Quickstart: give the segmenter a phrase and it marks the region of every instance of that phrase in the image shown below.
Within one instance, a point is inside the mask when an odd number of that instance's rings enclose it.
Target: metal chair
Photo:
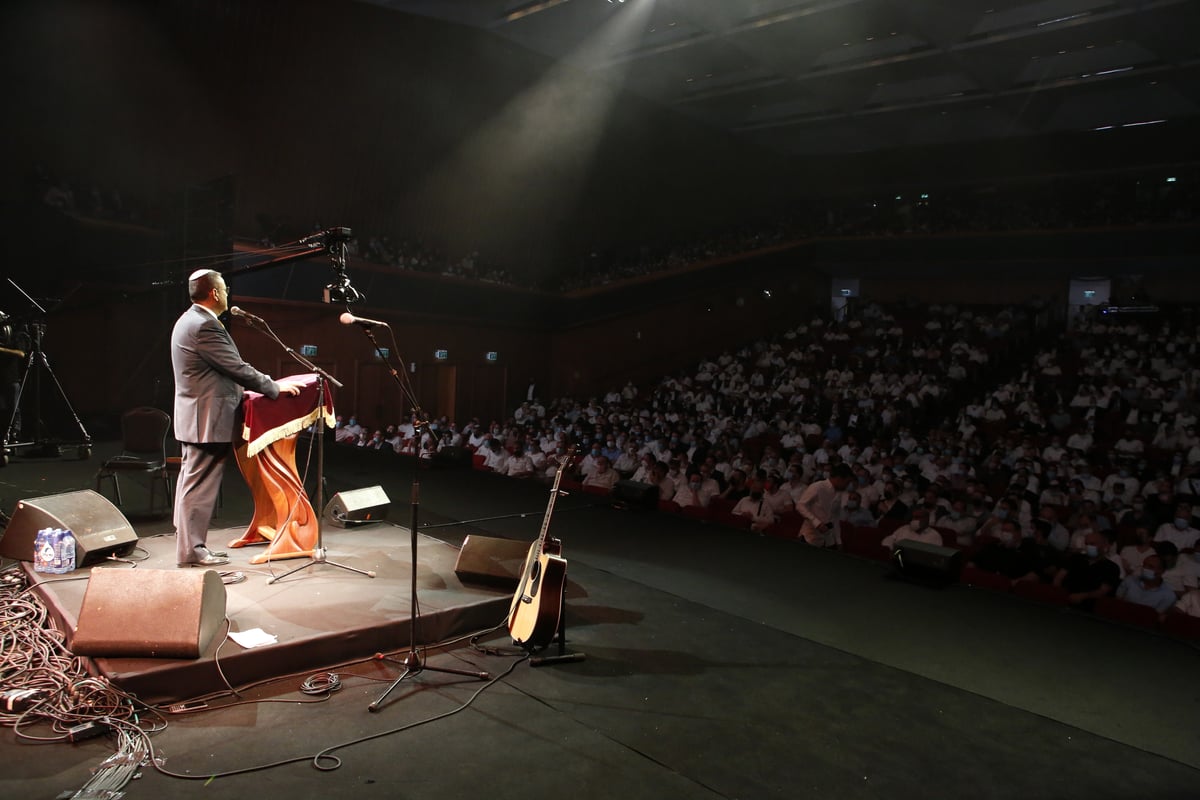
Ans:
[[[139,407],[126,412],[121,420],[123,450],[120,454],[105,461],[96,474],[96,491],[100,493],[102,481],[107,478],[112,480],[117,506],[123,505],[118,475],[142,475],[150,478],[150,511],[154,512],[157,489],[161,483],[167,510],[171,505],[171,485],[167,469],[166,441],[171,425],[171,417],[162,410],[150,407]]]

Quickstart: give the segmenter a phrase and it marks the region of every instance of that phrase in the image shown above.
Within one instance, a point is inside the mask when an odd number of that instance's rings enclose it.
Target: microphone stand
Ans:
[[[383,701],[405,680],[426,671],[465,676],[487,681],[490,677],[488,672],[429,666],[420,654],[417,644],[417,630],[420,617],[417,583],[418,555],[419,499],[420,441],[429,430],[429,424],[412,394],[391,363],[389,357],[381,348],[369,325],[362,325],[363,332],[372,344],[378,356],[384,361],[391,376],[397,383],[402,394],[409,394],[413,406],[414,420],[414,437],[418,443],[413,467],[410,512],[410,540],[411,558],[410,581],[410,638],[408,652],[402,663],[404,670],[368,708],[369,712],[377,712],[381,709]]]
[[[290,356],[308,370],[317,375],[318,396],[317,401],[318,416],[315,425],[313,434],[316,439],[317,457],[317,501],[315,511],[317,523],[317,542],[309,561],[269,580],[267,584],[273,584],[294,573],[321,564],[326,564],[373,578],[377,575],[372,571],[362,570],[351,566],[328,560],[323,542],[324,470],[325,408],[326,382],[342,389],[343,384],[338,381],[327,372],[286,344],[277,336],[265,322],[256,317],[245,316],[247,323],[264,333],[276,342]]]

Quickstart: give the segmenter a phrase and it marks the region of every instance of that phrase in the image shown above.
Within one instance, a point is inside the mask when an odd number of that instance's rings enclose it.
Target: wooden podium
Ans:
[[[254,502],[254,513],[248,528],[241,537],[229,543],[229,547],[236,548],[267,543],[267,549],[249,560],[253,564],[292,558],[311,557],[318,544],[320,519],[309,501],[297,470],[295,457],[298,434],[323,418],[325,426],[333,427],[335,423],[331,388],[326,381],[323,408],[318,408],[318,386],[316,374],[303,374],[280,379],[300,384],[302,388],[298,396],[282,395],[274,401],[257,392],[245,392],[243,438],[235,450],[237,463],[250,489]]]

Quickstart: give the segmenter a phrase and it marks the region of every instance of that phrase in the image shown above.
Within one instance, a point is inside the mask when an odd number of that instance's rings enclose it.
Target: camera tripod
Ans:
[[[76,448],[80,460],[89,458],[91,454],[91,438],[50,366],[42,346],[47,324],[40,321],[29,324],[31,346],[25,362],[23,374],[12,403],[11,413],[5,430],[0,466],[7,465],[12,455],[22,448],[31,448],[30,456],[55,457],[61,455],[59,444],[51,440],[47,435],[42,413],[42,380],[45,375],[52,381],[82,437]],[[31,425],[23,424],[20,405],[31,376],[33,399],[32,403],[33,419]],[[19,290],[40,313],[45,314],[45,310],[9,278],[9,283]],[[31,441],[17,441],[20,437],[19,428],[31,432]]]

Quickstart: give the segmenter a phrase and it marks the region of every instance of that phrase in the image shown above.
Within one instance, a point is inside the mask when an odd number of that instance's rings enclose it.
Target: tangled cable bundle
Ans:
[[[147,760],[147,735],[166,727],[162,717],[104,679],[87,674],[86,662],[66,650],[63,633],[55,627],[47,608],[17,568],[0,572],[0,724],[12,728],[19,741],[42,743],[75,742],[102,735],[111,736],[116,751],[95,769],[83,788],[73,795],[77,798],[117,798]]]

